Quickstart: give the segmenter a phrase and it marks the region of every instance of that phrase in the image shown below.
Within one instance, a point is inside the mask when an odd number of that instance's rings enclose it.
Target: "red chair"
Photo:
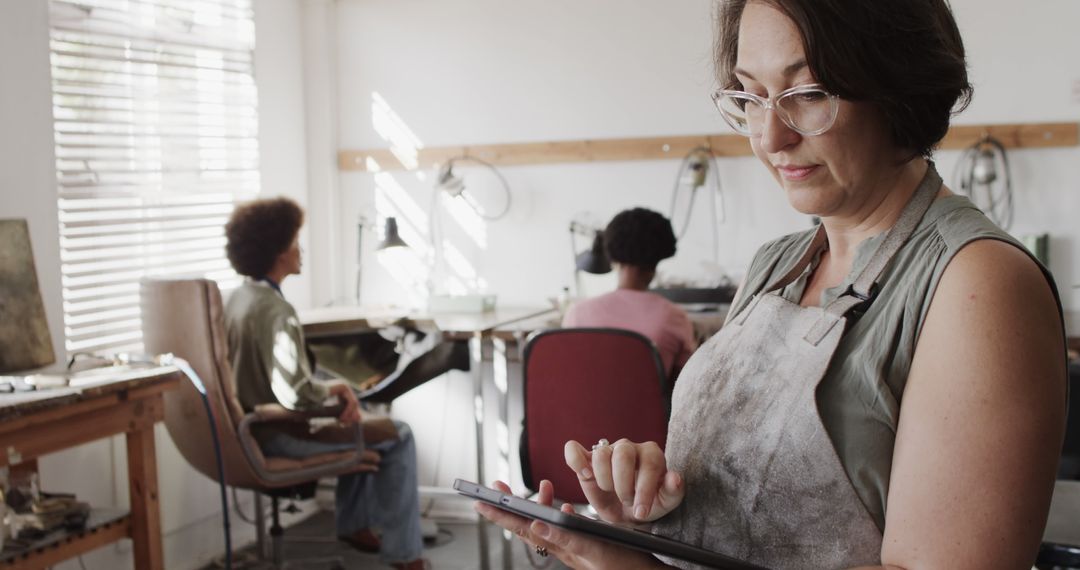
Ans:
[[[608,328],[570,328],[546,331],[538,334],[529,341],[524,350],[524,425],[521,454],[523,477],[526,485],[535,492],[541,480],[547,479],[553,482],[557,499],[574,503],[586,502],[575,475],[564,463],[564,443],[574,439],[587,447],[604,437],[612,442],[624,437],[636,442],[653,441],[665,446],[671,390],[658,350],[649,339],[633,331]]]

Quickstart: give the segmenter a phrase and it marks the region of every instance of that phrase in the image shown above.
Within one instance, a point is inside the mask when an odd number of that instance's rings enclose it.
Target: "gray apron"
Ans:
[[[849,319],[872,302],[878,277],[917,226],[943,184],[932,163],[923,180],[895,224],[849,290],[824,307],[802,307],[783,298],[777,293],[800,276],[828,242],[821,227],[797,263],[782,277],[764,290],[692,356],[675,386],[666,451],[669,467],[683,476],[688,494],[680,507],[653,525],[656,533],[771,568],[831,569],[880,564],[882,533],[855,492],[819,416],[814,393],[828,367]],[[668,560],[671,564],[690,569],[689,563]]]

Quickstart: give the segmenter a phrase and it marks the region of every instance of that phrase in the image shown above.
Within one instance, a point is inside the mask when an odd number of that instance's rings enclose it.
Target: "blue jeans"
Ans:
[[[420,558],[423,545],[420,525],[416,450],[411,428],[403,422],[393,421],[400,437],[367,447],[379,452],[382,456],[377,473],[355,473],[338,476],[336,489],[336,527],[339,535],[348,535],[365,528],[378,527],[382,529],[380,560],[385,563],[406,562]],[[265,455],[300,459],[311,455],[356,449],[354,443],[330,443],[301,439],[282,433],[273,433],[262,436],[260,445]]]

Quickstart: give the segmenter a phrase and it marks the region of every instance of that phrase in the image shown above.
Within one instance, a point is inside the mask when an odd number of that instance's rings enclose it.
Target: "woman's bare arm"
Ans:
[[[903,399],[894,454],[882,553],[884,567],[911,570],[926,568],[1030,568],[1039,545],[1048,512],[1064,430],[1065,412],[1065,357],[1060,318],[1050,289],[1036,265],[1021,251],[1000,241],[979,240],[963,248],[946,268],[922,328]]]

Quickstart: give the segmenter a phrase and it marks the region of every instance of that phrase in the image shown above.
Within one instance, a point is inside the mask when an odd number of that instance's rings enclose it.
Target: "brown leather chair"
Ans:
[[[263,405],[248,413],[243,410],[236,396],[223,319],[223,306],[220,292],[214,281],[203,279],[164,280],[148,279],[141,282],[141,299],[143,339],[146,352],[153,354],[170,353],[187,361],[205,386],[220,440],[224,466],[224,484],[256,492],[257,515],[261,523],[263,513],[258,494],[269,495],[272,503],[271,554],[275,567],[281,566],[283,539],[278,517],[278,498],[306,498],[313,495],[318,478],[363,471],[374,471],[378,456],[359,445],[356,450],[316,455],[301,460],[264,456],[252,432],[263,428],[304,429],[312,417],[336,417],[340,409],[329,408],[311,412],[295,412],[278,405]],[[190,382],[165,394],[165,424],[174,443],[186,460],[196,469],[211,479],[218,480],[218,472],[207,414],[200,394]],[[263,524],[258,524],[259,556],[265,557]]]

